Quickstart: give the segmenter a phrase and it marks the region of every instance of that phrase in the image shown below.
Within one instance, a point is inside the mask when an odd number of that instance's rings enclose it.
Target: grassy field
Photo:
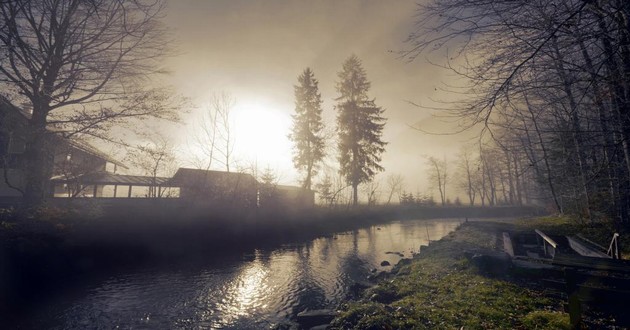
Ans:
[[[583,232],[590,238],[596,240],[603,238],[607,230],[605,226],[585,227],[564,218],[554,218],[550,217],[512,221],[491,221],[469,222],[439,241],[425,248],[408,264],[395,267],[391,275],[372,288],[367,290],[360,301],[349,302],[343,306],[341,314],[332,323],[334,329],[569,329],[569,315],[563,311],[564,300],[530,280],[513,277],[508,273],[491,276],[478,269],[465,255],[465,251],[498,250],[500,232],[507,230],[527,230],[537,228],[555,234]],[[598,328],[607,326],[602,320],[589,324]]]

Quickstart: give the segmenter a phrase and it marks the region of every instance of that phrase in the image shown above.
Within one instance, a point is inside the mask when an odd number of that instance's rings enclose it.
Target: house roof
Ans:
[[[9,101],[5,96],[1,95],[0,96],[0,110],[7,111],[7,113],[10,111],[15,114],[19,114],[24,120],[25,121],[29,119],[30,115]]]
[[[255,178],[251,174],[236,172],[231,172],[208,170],[185,168],[179,168],[175,174],[171,179],[169,183],[173,186],[190,184],[192,182],[200,182],[216,180],[247,180],[257,182]]]
[[[128,167],[122,163],[110,156],[101,151],[95,147],[84,141],[80,140],[76,140],[64,139],[72,147],[104,160],[108,162],[127,169]]]
[[[70,146],[111,163],[124,168],[128,168],[124,164],[114,159],[110,156],[104,153],[87,142],[82,140],[75,139],[73,140],[61,137],[54,129],[48,128],[47,130],[51,133],[55,133],[53,136],[63,143],[66,143]],[[8,114],[17,114],[18,123],[26,124],[30,118],[30,114],[26,113],[20,108],[11,103],[6,97],[0,95],[0,110]],[[17,123],[12,124],[16,125]]]
[[[57,176],[52,178],[51,181],[58,183],[67,183],[79,181],[84,184],[115,185],[151,186],[168,186],[169,178],[163,177],[139,176],[131,175],[122,175],[104,172],[100,172],[96,173],[91,173],[80,176],[77,178],[67,178],[63,176]]]

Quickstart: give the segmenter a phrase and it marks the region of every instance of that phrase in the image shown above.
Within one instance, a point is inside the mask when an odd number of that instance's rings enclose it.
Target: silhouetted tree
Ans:
[[[230,172],[230,168],[235,140],[232,131],[232,117],[231,113],[236,103],[235,98],[228,92],[222,92],[213,94],[210,100],[202,110],[202,114],[197,123],[197,128],[196,133],[193,137],[193,143],[195,151],[193,153],[194,157],[191,161],[194,167],[207,170],[211,169],[215,161],[225,166],[225,171]]]
[[[382,141],[382,132],[386,119],[382,116],[384,109],[376,106],[374,100],[369,98],[367,94],[371,85],[358,57],[352,54],[343,64],[342,71],[338,73],[337,91],[341,94],[336,99],[337,103],[338,143],[340,167],[340,172],[353,189],[353,205],[357,205],[358,201],[357,188],[359,184],[370,181],[376,173],[384,170],[380,163],[381,155],[385,150],[386,142]]]
[[[327,206],[331,207],[334,201],[333,183],[329,175],[325,175],[323,179],[320,183],[316,184],[315,187],[318,191],[320,202]]]
[[[295,113],[293,116],[293,124],[292,131],[289,137],[294,143],[294,149],[293,162],[295,167],[305,173],[302,185],[304,189],[311,189],[312,181],[313,176],[317,175],[318,164],[324,157],[324,142],[322,116],[322,102],[318,87],[318,82],[310,68],[307,68],[298,78],[298,85],[294,86],[295,102]]]
[[[472,206],[474,205],[476,197],[476,192],[474,188],[473,181],[473,174],[474,170],[470,148],[463,147],[458,155],[459,160],[458,167],[457,184],[460,189],[466,192],[469,200],[469,205]]]
[[[415,204],[415,199],[412,193],[407,194],[405,191],[402,191],[399,202],[402,205],[411,205]]]
[[[496,139],[502,157],[489,150],[480,153],[481,180],[484,193],[480,196],[482,203],[487,199],[489,203],[500,202],[501,194],[506,202],[519,203],[531,193],[544,198],[560,212],[569,212],[592,220],[602,214],[621,223],[630,223],[630,83],[630,2],[621,0],[604,1],[558,0],[540,1],[430,0],[420,4],[415,29],[410,35],[409,58],[442,48],[449,50],[448,65],[470,81],[467,99],[450,109],[468,125],[482,124]],[[534,178],[537,187],[533,188],[522,176]]]
[[[380,188],[380,184],[379,180],[371,180],[362,185],[362,189],[365,194],[367,198],[367,204],[371,206],[376,205],[379,198],[380,193],[379,188]]]
[[[277,205],[277,191],[278,177],[271,168],[272,167],[267,166],[261,175],[260,180],[259,194],[260,202],[261,207],[264,207],[268,209],[274,209]]]
[[[446,205],[446,187],[448,175],[447,170],[447,164],[446,159],[440,160],[434,157],[427,157],[427,163],[430,168],[430,173],[429,177],[432,184],[437,186],[437,188],[440,194],[441,205],[444,206]]]
[[[135,147],[130,150],[128,156],[128,162],[141,171],[142,175],[150,176],[153,184],[149,188],[147,197],[154,198],[160,198],[169,195],[164,195],[171,193],[170,189],[163,189],[157,186],[157,177],[170,177],[177,171],[177,163],[172,146],[169,141],[164,137],[155,137],[149,142]]]
[[[164,38],[165,28],[159,24],[164,1],[124,0],[115,1],[51,0],[14,0],[0,2],[0,83],[3,93],[11,94],[11,98],[19,104],[26,103],[32,107],[25,133],[26,182],[23,199],[28,207],[40,204],[46,193],[51,168],[50,157],[53,146],[49,145],[51,131],[66,137],[83,134],[106,138],[109,128],[131,118],[141,119],[151,117],[172,119],[174,113],[168,104],[170,95],[163,90],[154,89],[146,82],[148,78],[161,71],[160,59],[167,51],[168,43]]]
[[[387,177],[387,183],[389,191],[388,198],[386,204],[387,205],[389,205],[394,194],[398,195],[399,200],[402,198],[401,193],[403,192],[404,188],[404,177],[398,174],[394,175],[395,174],[392,174]]]

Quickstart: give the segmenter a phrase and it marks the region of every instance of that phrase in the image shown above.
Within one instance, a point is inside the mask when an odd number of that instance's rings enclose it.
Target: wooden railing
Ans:
[[[539,243],[541,238],[542,240],[543,250],[545,256],[549,256],[553,258],[555,255],[555,251],[558,245],[555,241],[541,231],[537,229],[535,229],[536,234],[538,235],[539,241]]]
[[[619,234],[618,233],[614,233],[614,234],[607,252],[607,255],[611,256],[614,259],[621,259],[619,254],[618,241]]]

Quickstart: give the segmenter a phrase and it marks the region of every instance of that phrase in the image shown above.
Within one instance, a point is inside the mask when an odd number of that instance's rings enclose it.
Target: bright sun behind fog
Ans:
[[[231,113],[235,139],[234,151],[239,159],[257,163],[260,171],[264,170],[267,166],[278,172],[283,172],[291,169],[292,143],[288,137],[292,123],[291,117],[274,105],[264,101],[248,102],[239,100]]]

